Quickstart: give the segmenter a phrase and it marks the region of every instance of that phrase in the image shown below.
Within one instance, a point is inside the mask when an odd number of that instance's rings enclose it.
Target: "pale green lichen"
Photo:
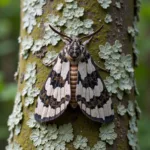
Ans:
[[[128,106],[127,110],[128,114],[132,117],[135,116],[135,106],[133,101],[129,100],[128,102]]]
[[[107,14],[104,20],[105,20],[105,23],[109,23],[112,22],[112,18],[110,14]]]
[[[84,149],[89,150],[93,150],[88,146]]]
[[[112,2],[112,0],[97,0],[98,2],[99,3],[100,3],[102,8],[106,9],[111,6],[110,5]]]
[[[65,2],[69,3],[75,1],[73,0],[65,0]]]
[[[40,91],[39,89],[33,86],[35,84],[36,80],[36,64],[35,62],[33,63],[28,63],[26,67],[26,71],[24,77],[25,85],[22,91],[22,96],[25,96],[25,104],[23,104],[27,107],[32,104],[34,103],[34,102],[35,97],[37,97]]]
[[[12,140],[14,135],[14,131],[13,130],[11,131],[10,132],[9,136],[7,140],[8,144],[11,144],[12,142]]]
[[[133,37],[135,37],[137,34],[138,33],[137,28],[130,26],[128,26],[128,33]]]
[[[137,135],[132,133],[129,129],[127,136],[129,141],[129,144],[132,148],[132,150],[137,150],[138,148],[138,142]]]
[[[92,28],[93,21],[90,19],[86,19],[84,20],[80,19],[84,14],[84,8],[82,7],[78,7],[77,2],[75,1],[71,2],[71,1],[65,5],[64,5],[62,12],[62,16],[51,15],[50,19],[44,24],[47,26],[50,24],[59,30],[60,25],[61,26],[65,26],[66,27],[65,32],[67,35],[72,36],[76,36],[80,34],[88,34],[92,32],[93,32]],[[60,40],[56,40],[57,42]],[[47,44],[52,44],[50,43],[49,43]],[[48,29],[47,27],[45,28]]]
[[[18,43],[21,43],[22,41],[22,39],[20,35],[18,38]]]
[[[18,143],[14,142],[12,143],[5,147],[7,148],[4,150],[23,150],[23,149]]]
[[[127,111],[125,107],[125,106],[120,103],[119,104],[117,107],[117,113],[122,116],[124,116]]]
[[[22,104],[21,97],[20,93],[17,93],[15,100],[13,109],[12,113],[9,117],[8,122],[9,131],[11,131],[19,124],[23,117],[22,108]]]
[[[74,1],[68,0],[66,4],[63,5],[61,2],[59,6],[57,4],[57,11],[62,10],[62,16],[51,14],[47,16],[47,20],[44,24],[45,29],[44,34],[42,39],[39,39],[35,41],[33,46],[31,50],[33,54],[39,52],[43,46],[47,46],[49,45],[56,46],[61,39],[59,35],[51,30],[49,26],[49,24],[55,28],[56,30],[60,31],[60,27],[64,26],[65,28],[64,32],[69,36],[77,36],[80,34],[88,34],[93,32],[92,25],[93,25],[93,21],[90,19],[86,19],[84,20],[80,17],[83,17],[84,13],[84,8],[78,6],[77,1]],[[29,52],[29,51],[30,50],[26,51]]]
[[[32,132],[30,136],[30,138],[36,148],[36,149],[43,150],[49,149],[52,150],[66,150],[66,143],[68,143],[73,140],[73,129],[71,124],[64,124],[58,127],[54,124],[44,125],[39,123],[35,120],[34,115],[33,113],[30,113],[29,120],[28,119],[27,124],[31,129],[32,127]]]
[[[116,7],[120,9],[121,7],[121,3],[119,2],[115,2]]]
[[[109,123],[111,124],[106,124],[102,125],[101,129],[100,127],[100,132],[99,136],[101,139],[101,140],[106,142],[111,145],[112,145],[114,140],[117,138],[117,134],[115,132],[114,127],[115,129],[115,124],[113,123]]]
[[[106,150],[106,143],[102,141],[98,141],[91,150]]]
[[[44,41],[42,40],[36,40],[35,39],[34,44],[31,49],[32,53],[34,54],[40,51],[43,45],[44,45]]]
[[[11,115],[9,116],[8,121],[8,130],[10,131],[10,135],[8,139],[8,141],[7,139],[9,145],[6,148],[6,150],[10,150],[14,149],[17,150],[21,150],[22,148],[16,143],[12,141],[14,134],[17,136],[17,134],[18,136],[21,130],[21,126],[20,122],[21,122],[23,118],[22,105],[21,94],[18,92],[15,99],[13,110]]]
[[[26,124],[31,128],[40,128],[40,124],[35,120],[34,115],[33,113],[30,113],[29,116],[30,119],[28,120]]]
[[[33,63],[28,63],[26,66],[26,71],[24,77],[24,81],[26,81],[30,78],[35,76],[36,74],[36,63],[35,62]]]
[[[106,78],[105,83],[106,86],[108,90],[108,92],[112,93],[117,94],[117,97],[121,100],[123,97],[123,92],[125,91],[129,93],[133,86],[133,74],[134,70],[132,64],[132,58],[130,54],[126,55],[122,53],[122,44],[117,40],[116,40],[114,45],[110,45],[107,41],[105,45],[100,45],[99,47],[100,51],[99,54],[100,58],[104,59],[105,61],[105,63],[104,64],[106,69],[110,71],[110,76]]]
[[[137,117],[136,110],[137,112],[136,108],[137,110],[136,106],[136,102],[130,101],[128,103],[128,107],[127,111],[130,117],[129,124],[129,128],[127,136],[129,141],[129,145],[131,146],[132,150],[137,150],[138,148],[138,143],[137,134],[138,130],[137,123]]]
[[[72,132],[73,134],[73,129],[71,123],[67,124],[65,124],[59,127],[58,131],[60,136],[62,137],[65,142],[69,142],[73,140],[73,136]]]
[[[48,143],[48,138],[45,138],[48,131],[45,129],[47,127],[43,128],[45,127],[41,128],[39,130],[39,128],[32,130],[32,132],[30,136],[31,141],[33,141],[34,146],[37,146],[35,147],[45,144],[47,141]]]
[[[36,24],[37,23],[36,20],[36,16],[41,16],[42,14],[42,8],[46,3],[46,1],[44,0],[24,0],[23,3],[23,9],[22,9],[24,13],[23,20],[22,18],[23,24],[23,28],[28,30],[26,31],[30,34],[32,32],[33,28]]]
[[[76,139],[74,140],[73,144],[76,150],[77,149],[85,150],[85,149],[87,146],[88,139],[87,138],[80,135],[77,135]]]
[[[131,117],[131,118],[129,122],[130,131],[133,133],[137,133],[138,131],[137,123],[137,119],[136,116],[135,116]]]
[[[63,7],[63,3],[59,3],[56,8],[57,11],[60,11]]]
[[[21,53],[20,54],[22,58],[27,59],[29,55],[30,48],[32,47],[33,43],[33,39],[30,35],[29,37],[25,37],[22,39],[21,46]]]
[[[55,53],[57,52],[53,50],[52,51],[48,51],[45,56],[42,60],[42,61],[45,66],[51,66],[56,58],[57,58],[58,54],[59,53]]]
[[[60,42],[60,38],[61,39],[59,35],[54,32],[50,29],[49,24],[53,25],[54,27],[53,23],[54,24],[56,20],[57,22],[59,18],[57,16],[56,19],[54,15],[52,15],[48,18],[50,18],[49,22],[44,23],[45,29],[45,34],[43,38],[44,42],[44,46],[45,44],[46,46],[50,44],[54,46],[58,43],[59,40]],[[56,28],[59,32],[60,29],[55,27],[55,30]]]
[[[15,135],[19,135],[21,131],[21,124],[18,124],[15,128],[15,129],[14,132],[15,130]]]

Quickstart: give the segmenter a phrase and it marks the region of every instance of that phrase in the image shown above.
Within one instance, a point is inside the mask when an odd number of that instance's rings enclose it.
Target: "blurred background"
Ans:
[[[13,101],[15,96],[16,90],[16,84],[14,81],[13,75],[17,68],[19,46],[17,40],[19,33],[20,16],[19,15],[20,10],[19,5],[19,1],[5,0],[0,0],[0,119],[0,150],[3,150],[6,144],[7,144],[6,140],[9,134],[7,130],[7,125],[6,127],[8,116],[12,112]],[[140,14],[140,22],[138,25],[140,32],[140,34],[137,39],[138,48],[140,51],[140,64],[136,71],[136,75],[137,83],[140,94],[137,99],[142,110],[142,115],[141,119],[138,123],[139,129],[139,143],[142,150],[150,150],[150,132],[149,128],[150,124],[150,100],[149,96],[150,92],[150,39],[150,0],[143,0],[141,9]]]

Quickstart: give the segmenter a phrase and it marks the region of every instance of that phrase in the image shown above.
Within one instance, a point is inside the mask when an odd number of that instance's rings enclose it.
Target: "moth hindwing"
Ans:
[[[61,115],[67,108],[68,104],[71,104],[72,107],[76,108],[78,105],[84,114],[89,118],[94,121],[104,123],[112,121],[114,117],[114,111],[112,105],[112,101],[107,90],[103,81],[99,74],[98,70],[97,70],[93,60],[92,59],[86,48],[86,45],[90,40],[92,36],[101,30],[102,27],[94,33],[79,39],[80,38],[71,38],[59,32],[50,26],[52,30],[60,35],[60,36],[65,37],[66,44],[64,48],[59,54],[57,58],[56,62],[51,71],[41,91],[37,101],[37,105],[35,111],[35,119],[40,122],[46,122],[51,121],[55,119]],[[84,42],[80,40],[88,37],[89,39]]]

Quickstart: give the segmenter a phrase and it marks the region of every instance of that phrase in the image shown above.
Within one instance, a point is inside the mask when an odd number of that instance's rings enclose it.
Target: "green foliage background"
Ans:
[[[16,84],[13,80],[13,75],[17,68],[18,54],[19,46],[17,40],[19,33],[20,17],[19,19],[20,8],[20,4],[19,0],[15,1],[11,0],[0,0],[0,121],[0,149],[4,149],[6,144],[6,140],[9,134],[7,130],[7,119],[12,110],[13,102],[15,96],[16,90]],[[150,100],[149,96],[150,90],[150,37],[150,0],[143,0],[141,9],[140,14],[140,22],[138,25],[140,33],[137,38],[137,42],[139,51],[139,66],[136,70],[136,75],[137,83],[140,94],[137,98],[140,106],[142,110],[142,115],[141,119],[138,124],[139,126],[139,141],[141,150],[150,150],[150,141],[149,143],[150,135],[149,125],[150,123]]]

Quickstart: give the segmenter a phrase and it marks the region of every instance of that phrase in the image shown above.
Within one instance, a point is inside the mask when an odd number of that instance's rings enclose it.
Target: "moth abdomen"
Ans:
[[[76,87],[78,75],[78,64],[70,64],[70,78],[71,92],[71,98],[70,105],[74,108],[76,108],[78,104],[77,103],[75,95],[76,97]]]

